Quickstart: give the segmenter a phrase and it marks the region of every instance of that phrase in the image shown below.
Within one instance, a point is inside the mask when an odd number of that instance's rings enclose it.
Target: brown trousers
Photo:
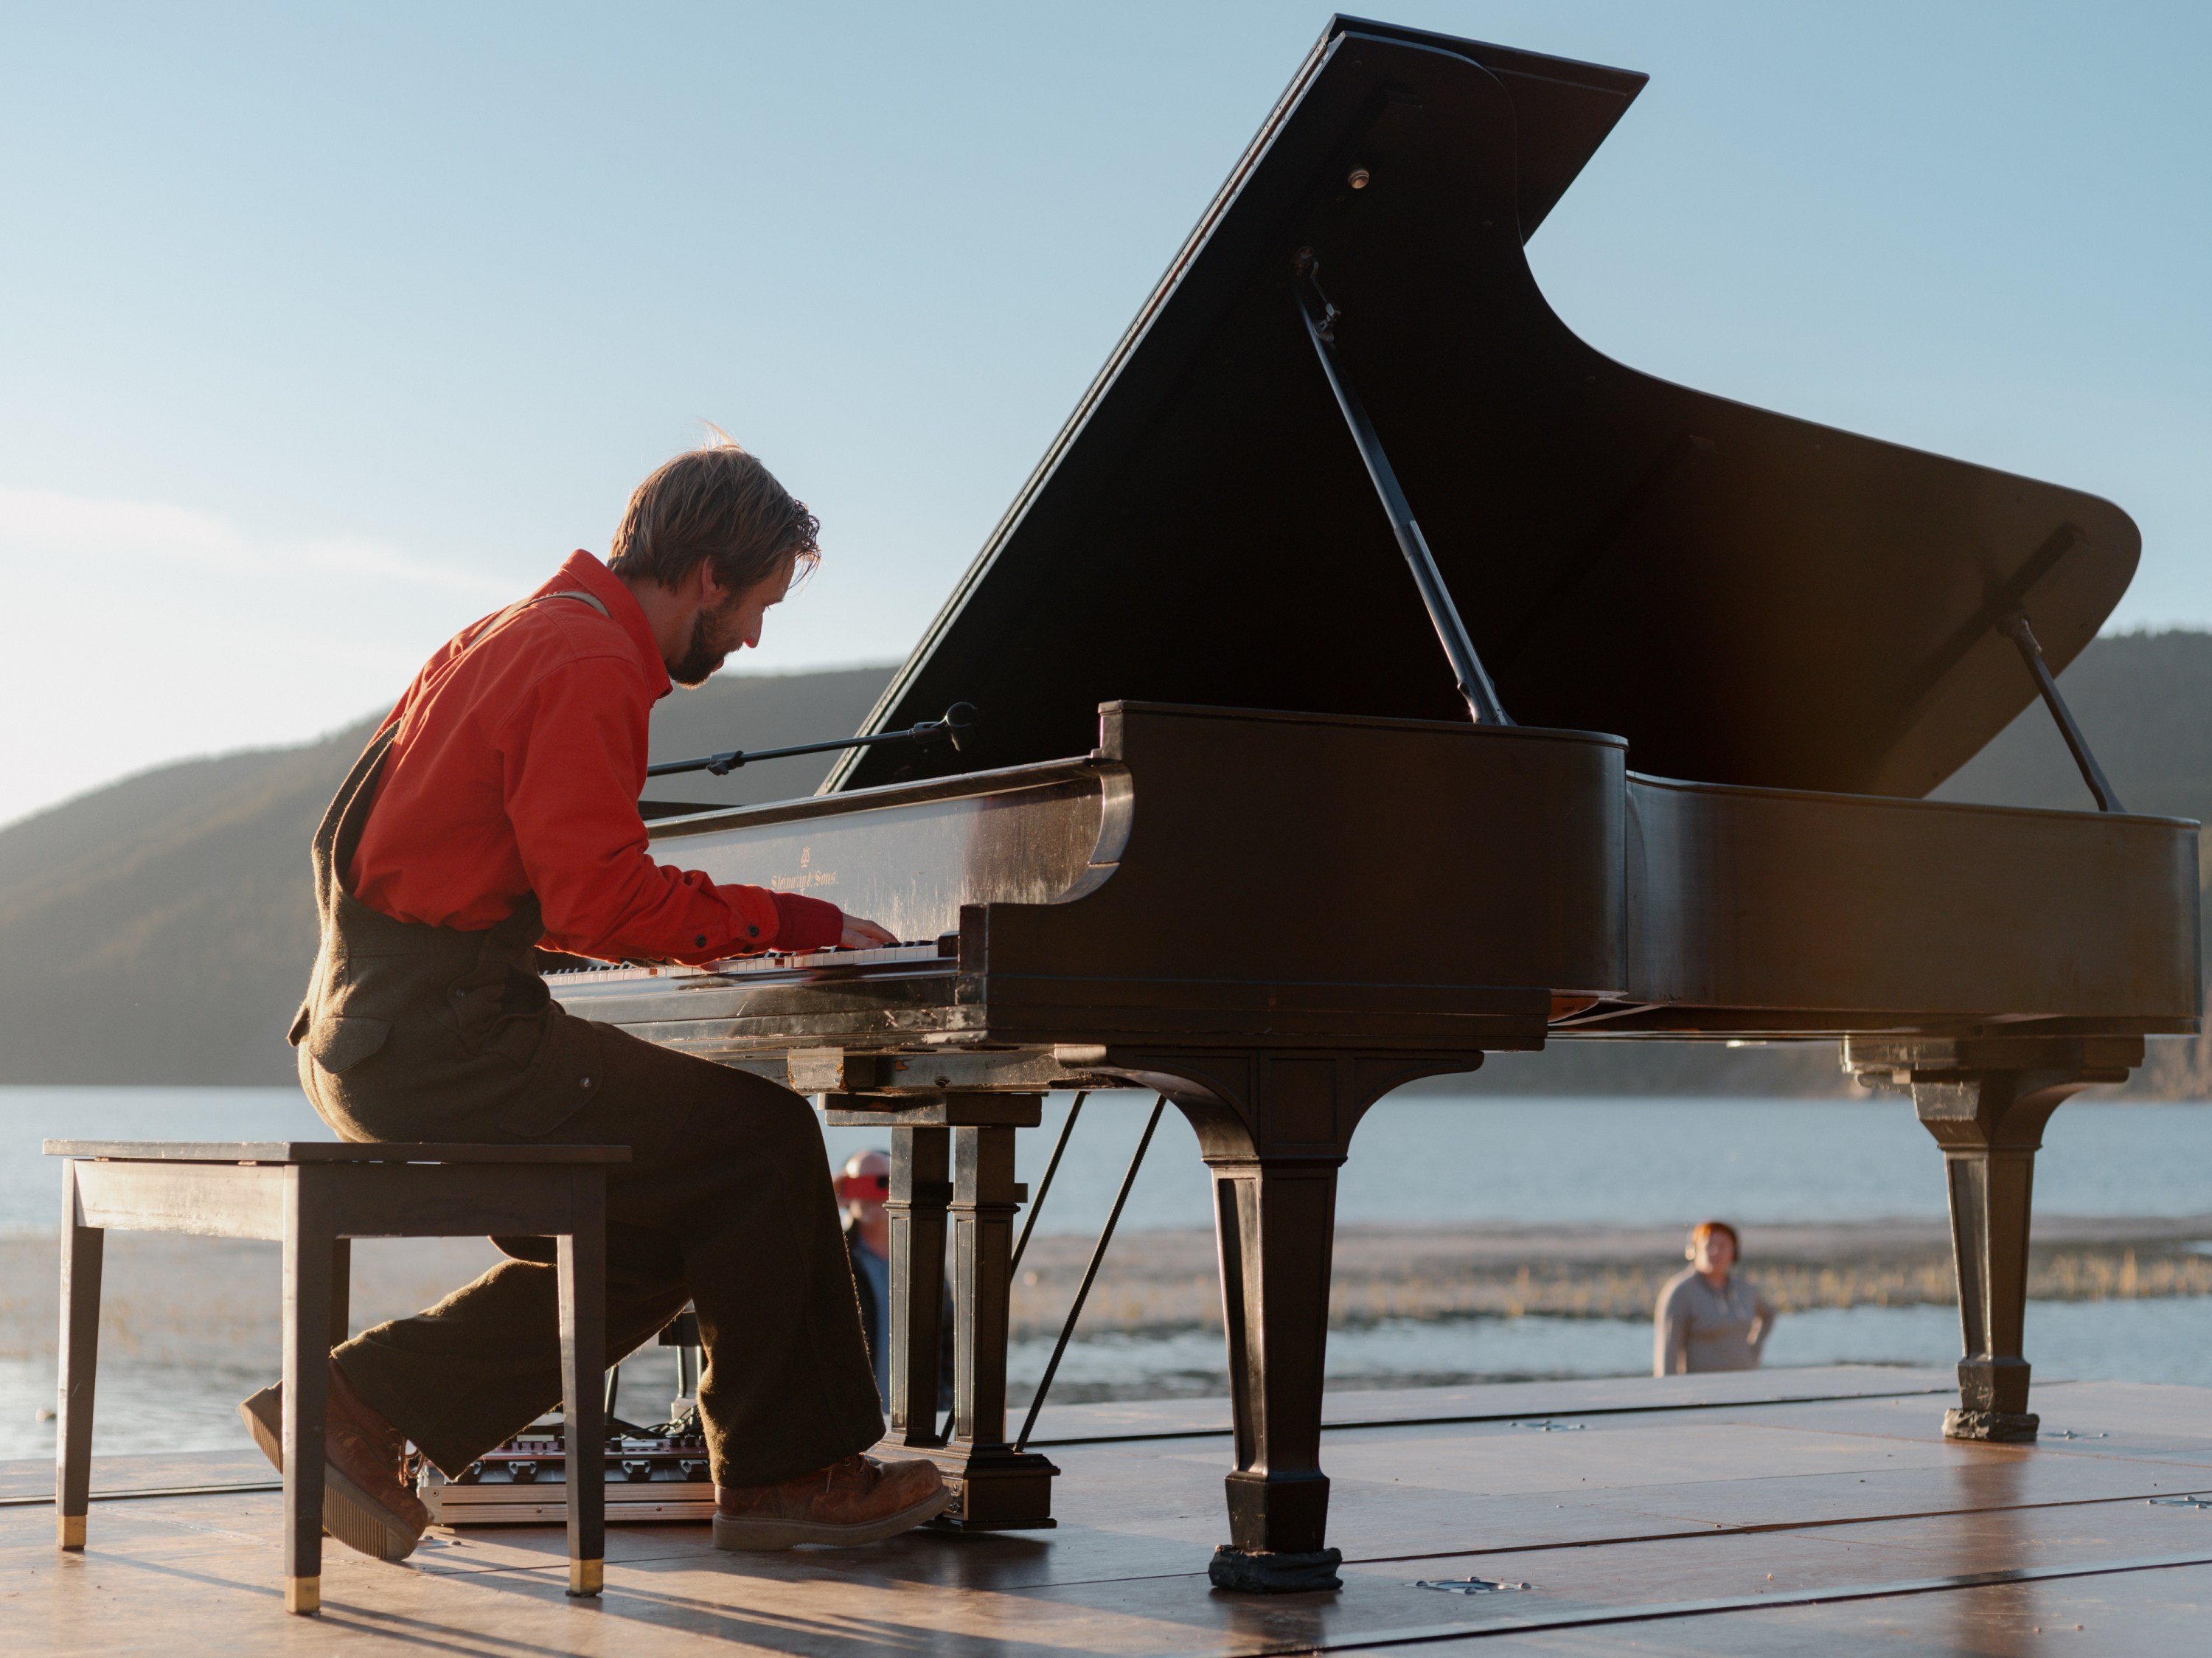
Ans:
[[[607,1356],[617,1360],[656,1334],[689,1300],[696,1303],[707,1361],[699,1400],[714,1479],[726,1486],[772,1483],[822,1468],[877,1442],[884,1427],[820,1129],[805,1100],[776,1085],[565,1015],[532,966],[532,942],[543,931],[534,899],[489,932],[468,933],[386,917],[353,899],[342,880],[371,807],[388,734],[370,744],[331,805],[313,845],[323,940],[307,993],[292,1027],[304,1090],[326,1123],[349,1140],[629,1145],[635,1160],[607,1173]],[[560,1399],[556,1288],[550,1239],[495,1239],[509,1259],[425,1313],[373,1328],[337,1349],[333,1357],[360,1394],[450,1475],[525,1427]]]
[[[599,1032],[603,1081],[590,1102],[538,1143],[630,1145],[635,1161],[608,1170],[607,1329],[611,1360],[651,1339],[689,1301],[695,1301],[708,1360],[699,1397],[714,1479],[724,1486],[772,1483],[825,1466],[877,1442],[883,1425],[818,1122],[802,1098],[765,1082],[604,1028]],[[510,1258],[426,1312],[369,1329],[337,1350],[336,1360],[360,1393],[450,1475],[526,1425],[561,1399],[552,1240],[495,1239]],[[337,1131],[349,1138],[503,1141],[520,1137],[429,1100],[416,1106],[378,1109],[371,1120],[317,1103]]]

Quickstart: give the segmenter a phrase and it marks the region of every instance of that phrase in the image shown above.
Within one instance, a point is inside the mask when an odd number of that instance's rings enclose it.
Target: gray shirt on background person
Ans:
[[[1723,1289],[1716,1290],[1694,1266],[1683,1269],[1662,1285],[1655,1312],[1655,1375],[1757,1368],[1778,1310],[1755,1284],[1732,1272]]]

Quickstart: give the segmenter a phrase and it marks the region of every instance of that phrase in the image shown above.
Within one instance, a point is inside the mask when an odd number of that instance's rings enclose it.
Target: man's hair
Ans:
[[[818,520],[782,487],[759,460],[714,428],[712,439],[702,447],[678,455],[653,472],[634,492],[611,545],[610,567],[618,576],[646,580],[672,590],[687,579],[702,560],[710,562],[715,579],[725,589],[739,592],[777,574],[788,560],[801,572],[818,564]]]
[[[1714,1233],[1720,1233],[1728,1236],[1736,1254],[1741,1257],[1740,1240],[1735,1228],[1729,1222],[1719,1220],[1707,1220],[1698,1223],[1691,1229],[1689,1242],[1692,1250]]]

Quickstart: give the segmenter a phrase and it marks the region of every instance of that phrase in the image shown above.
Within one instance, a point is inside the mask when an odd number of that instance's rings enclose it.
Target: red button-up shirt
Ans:
[[[646,776],[650,709],[672,686],[647,617],[627,587],[587,552],[577,552],[534,596],[469,625],[427,662],[381,728],[397,728],[349,875],[353,893],[368,906],[396,918],[471,931],[489,929],[533,893],[543,908],[547,948],[599,959],[704,962],[770,948],[799,949],[836,945],[842,933],[842,911],[823,901],[712,880],[654,862],[636,802]],[[542,596],[580,590],[593,594],[608,614],[577,600]]]

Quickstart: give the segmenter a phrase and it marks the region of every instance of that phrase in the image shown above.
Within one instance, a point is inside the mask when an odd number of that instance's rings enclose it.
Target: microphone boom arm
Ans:
[[[964,736],[975,729],[979,717],[974,705],[963,702],[952,704],[939,720],[922,722],[904,729],[757,751],[732,750],[705,757],[647,765],[648,778],[702,771],[720,777],[755,761],[909,741],[925,748],[949,741],[957,752],[962,747]]]

